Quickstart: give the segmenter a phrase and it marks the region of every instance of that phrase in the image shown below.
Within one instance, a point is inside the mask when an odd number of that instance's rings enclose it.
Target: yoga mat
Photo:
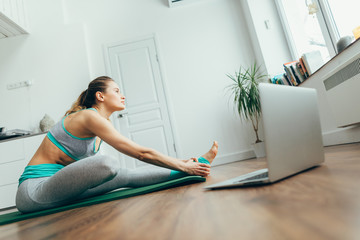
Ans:
[[[125,198],[135,196],[169,188],[174,187],[181,185],[193,183],[198,182],[203,182],[207,180],[203,177],[197,176],[187,176],[180,178],[176,179],[165,182],[142,187],[137,188],[125,189],[115,191],[105,194],[76,201],[67,205],[58,207],[35,212],[27,213],[14,212],[0,215],[0,225],[3,225],[27,219],[46,215],[80,207],[101,203],[113,200]]]

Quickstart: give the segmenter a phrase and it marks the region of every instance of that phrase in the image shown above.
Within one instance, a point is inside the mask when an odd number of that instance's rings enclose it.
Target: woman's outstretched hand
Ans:
[[[210,170],[211,166],[207,164],[198,162],[198,159],[196,158],[192,158],[187,160],[181,160],[185,163],[185,167],[184,172],[188,173],[190,175],[196,175],[204,177],[206,177],[210,174]]]

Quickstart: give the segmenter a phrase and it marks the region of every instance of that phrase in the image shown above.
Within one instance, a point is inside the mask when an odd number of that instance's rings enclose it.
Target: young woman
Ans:
[[[125,97],[121,94],[118,86],[111,78],[104,76],[97,78],[90,83],[87,90],[82,93],[69,111],[67,111],[63,119],[59,122],[49,131],[20,178],[16,199],[16,206],[20,212],[30,212],[64,205],[75,200],[105,193],[118,188],[129,187],[138,187],[166,181],[188,175],[196,175],[206,177],[210,172],[210,166],[217,153],[218,145],[215,141],[210,150],[199,158],[193,158],[186,160],[181,160],[164,155],[153,149],[141,146],[121,135],[112,125],[109,120],[110,115],[116,111],[125,110]],[[108,156],[97,154],[102,141],[104,141],[122,153],[145,162],[162,167],[158,169],[128,169],[120,168],[119,161]]]

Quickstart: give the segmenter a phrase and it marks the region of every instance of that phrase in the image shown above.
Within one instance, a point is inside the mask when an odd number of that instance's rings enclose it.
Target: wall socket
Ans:
[[[9,90],[19,88],[25,87],[29,87],[29,86],[33,85],[33,81],[32,80],[28,80],[28,81],[15,82],[13,83],[7,84],[7,89]]]

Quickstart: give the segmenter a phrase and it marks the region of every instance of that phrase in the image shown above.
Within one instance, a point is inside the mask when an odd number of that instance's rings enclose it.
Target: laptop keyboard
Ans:
[[[238,182],[241,182],[246,181],[260,179],[269,177],[268,176],[268,172],[263,172],[265,173],[262,173],[258,175],[253,176],[248,178],[243,179]]]

